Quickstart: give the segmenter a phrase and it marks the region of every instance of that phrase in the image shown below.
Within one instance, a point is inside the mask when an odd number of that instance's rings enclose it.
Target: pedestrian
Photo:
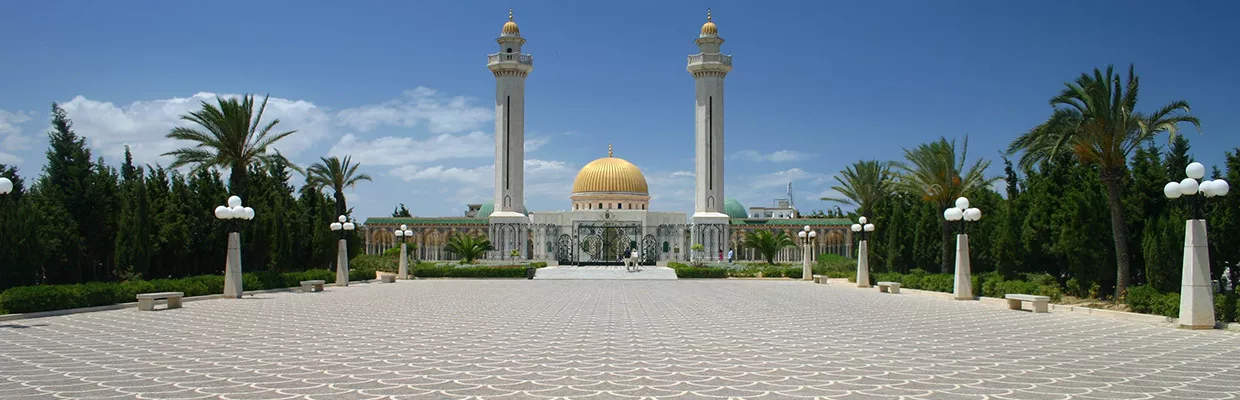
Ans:
[[[718,252],[718,260],[719,262],[723,262],[723,256],[724,256],[722,248],[720,248]]]
[[[731,264],[733,263],[734,259],[734,253],[732,249],[729,249],[727,255],[728,263]]]

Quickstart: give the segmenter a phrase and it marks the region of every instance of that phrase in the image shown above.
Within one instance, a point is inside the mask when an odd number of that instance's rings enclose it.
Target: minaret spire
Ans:
[[[707,13],[707,18],[708,22],[711,22],[712,20],[711,10],[712,9],[708,8]],[[509,14],[511,15],[511,13]],[[511,16],[510,17],[511,20]]]
[[[513,21],[513,10],[514,9],[510,8],[508,14],[508,21]],[[708,11],[708,21],[709,19],[709,9]]]
[[[612,144],[609,143],[608,146],[608,156],[609,158],[613,157],[613,151]]]

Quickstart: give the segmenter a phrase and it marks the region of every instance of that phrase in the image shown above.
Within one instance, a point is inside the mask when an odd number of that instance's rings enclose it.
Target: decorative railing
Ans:
[[[507,62],[516,62],[522,64],[532,65],[533,61],[533,55],[516,53],[496,53],[488,56],[488,64],[492,63]]]
[[[730,66],[732,65],[732,59],[730,55],[722,54],[698,54],[696,55],[690,55],[688,59],[688,64],[703,63],[719,63]]]

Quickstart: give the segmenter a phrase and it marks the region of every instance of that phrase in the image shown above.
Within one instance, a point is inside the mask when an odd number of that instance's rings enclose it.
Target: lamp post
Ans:
[[[810,226],[805,225],[802,231],[798,232],[798,236],[801,242],[803,249],[803,280],[813,280],[813,275],[810,261],[814,238],[818,235],[815,231],[811,231]]]
[[[969,202],[967,198],[961,197],[956,199],[954,208],[948,208],[942,213],[946,221],[959,221],[960,232],[957,237],[953,298],[957,300],[974,300],[971,284],[970,260],[967,234],[965,228],[965,223],[980,220],[982,212],[976,208],[969,208]]]
[[[1192,218],[1186,222],[1186,227],[1182,267],[1182,281],[1180,303],[1179,322],[1180,328],[1197,329],[1213,329],[1215,325],[1213,294],[1211,281],[1206,220],[1203,215],[1203,203],[1209,198],[1225,196],[1229,191],[1229,184],[1224,180],[1205,180],[1200,183],[1196,180],[1204,178],[1205,168],[1201,163],[1193,162],[1188,165],[1185,170],[1187,177],[1179,182],[1169,182],[1164,187],[1164,193],[1167,198],[1174,199],[1187,195],[1192,209]]]
[[[395,231],[395,235],[401,242],[398,277],[400,279],[407,279],[408,269],[408,264],[406,244],[407,239],[412,236],[413,232],[409,230],[407,225],[402,225]]]
[[[338,242],[337,275],[336,285],[340,286],[348,286],[349,281],[347,247],[346,233],[355,229],[355,224],[347,219],[345,215],[339,215],[337,221],[330,224],[331,231],[340,231],[340,238]]]
[[[215,217],[222,221],[229,221],[229,235],[226,260],[224,292],[223,298],[240,299],[243,293],[243,287],[240,245],[240,223],[244,220],[252,220],[256,214],[252,208],[242,206],[242,199],[235,195],[227,198],[227,206],[217,206],[214,211]]]
[[[867,219],[864,215],[858,218],[858,223],[851,226],[851,230],[860,234],[860,238],[858,250],[858,259],[856,281],[858,287],[865,288],[871,287],[870,285],[868,261],[868,247],[867,234],[874,231],[875,225],[868,223]]]

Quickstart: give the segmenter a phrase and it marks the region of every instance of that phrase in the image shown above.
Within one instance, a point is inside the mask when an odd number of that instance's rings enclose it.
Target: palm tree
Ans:
[[[976,188],[983,188],[1000,178],[996,177],[987,178],[983,174],[990,164],[989,160],[979,159],[965,171],[968,140],[966,136],[958,158],[955,139],[949,142],[945,137],[933,142],[922,144],[913,149],[904,149],[906,162],[893,162],[892,165],[897,171],[896,187],[904,192],[921,196],[923,200],[933,203],[939,211],[954,206],[955,199]],[[951,230],[948,221],[942,219],[941,224],[942,239],[941,256],[941,271],[945,273],[951,271],[953,247],[951,241]]]
[[[477,236],[457,233],[449,237],[445,247],[447,251],[454,253],[460,256],[465,264],[469,264],[479,257],[485,254],[485,252],[494,249],[488,239],[482,236]]]
[[[351,156],[346,156],[342,161],[339,157],[321,158],[321,162],[307,167],[307,183],[320,189],[331,188],[334,192],[334,197],[337,211],[337,215],[345,215],[347,210],[345,197],[343,192],[345,187],[352,187],[360,181],[373,181],[368,174],[357,174],[357,170],[360,165],[351,163]]]
[[[754,249],[765,258],[768,264],[773,264],[773,259],[778,252],[784,248],[796,245],[792,239],[782,231],[774,232],[763,230],[758,230],[745,237],[742,246]]]
[[[1190,123],[1200,130],[1200,121],[1192,115],[1188,103],[1184,101],[1172,101],[1148,116],[1135,111],[1138,97],[1139,80],[1130,64],[1126,85],[1121,83],[1120,76],[1113,73],[1113,66],[1108,66],[1105,73],[1095,67],[1093,74],[1084,73],[1073,82],[1065,83],[1065,88],[1049,101],[1054,110],[1047,121],[1035,127],[1012,142],[1007,151],[1011,154],[1021,151],[1020,166],[1030,168],[1042,162],[1051,162],[1060,154],[1070,154],[1079,162],[1097,164],[1100,178],[1106,188],[1111,217],[1112,232],[1117,264],[1116,299],[1125,296],[1130,274],[1130,260],[1121,187],[1129,172],[1126,167],[1129,156],[1140,144],[1163,132],[1167,132],[1172,140],[1179,134],[1179,123]]]
[[[263,125],[261,122],[269,96],[265,97],[257,112],[253,111],[254,97],[246,94],[243,99],[231,98],[217,98],[218,106],[202,102],[200,110],[184,115],[180,119],[196,124],[204,130],[184,127],[177,127],[167,134],[167,138],[190,141],[197,144],[162,154],[175,157],[171,168],[193,165],[191,174],[214,167],[230,168],[229,186],[232,193],[244,199],[247,171],[250,166],[271,164],[280,161],[297,170],[299,169],[277,152],[270,152],[269,145],[292,134],[296,130],[273,134],[272,131],[279,122],[277,118]]]
[[[843,198],[824,197],[820,200],[855,206],[859,215],[870,215],[873,210],[874,205],[892,193],[893,185],[890,174],[890,163],[874,160],[856,162],[842,171],[835,178],[839,184],[830,188],[842,194]]]

